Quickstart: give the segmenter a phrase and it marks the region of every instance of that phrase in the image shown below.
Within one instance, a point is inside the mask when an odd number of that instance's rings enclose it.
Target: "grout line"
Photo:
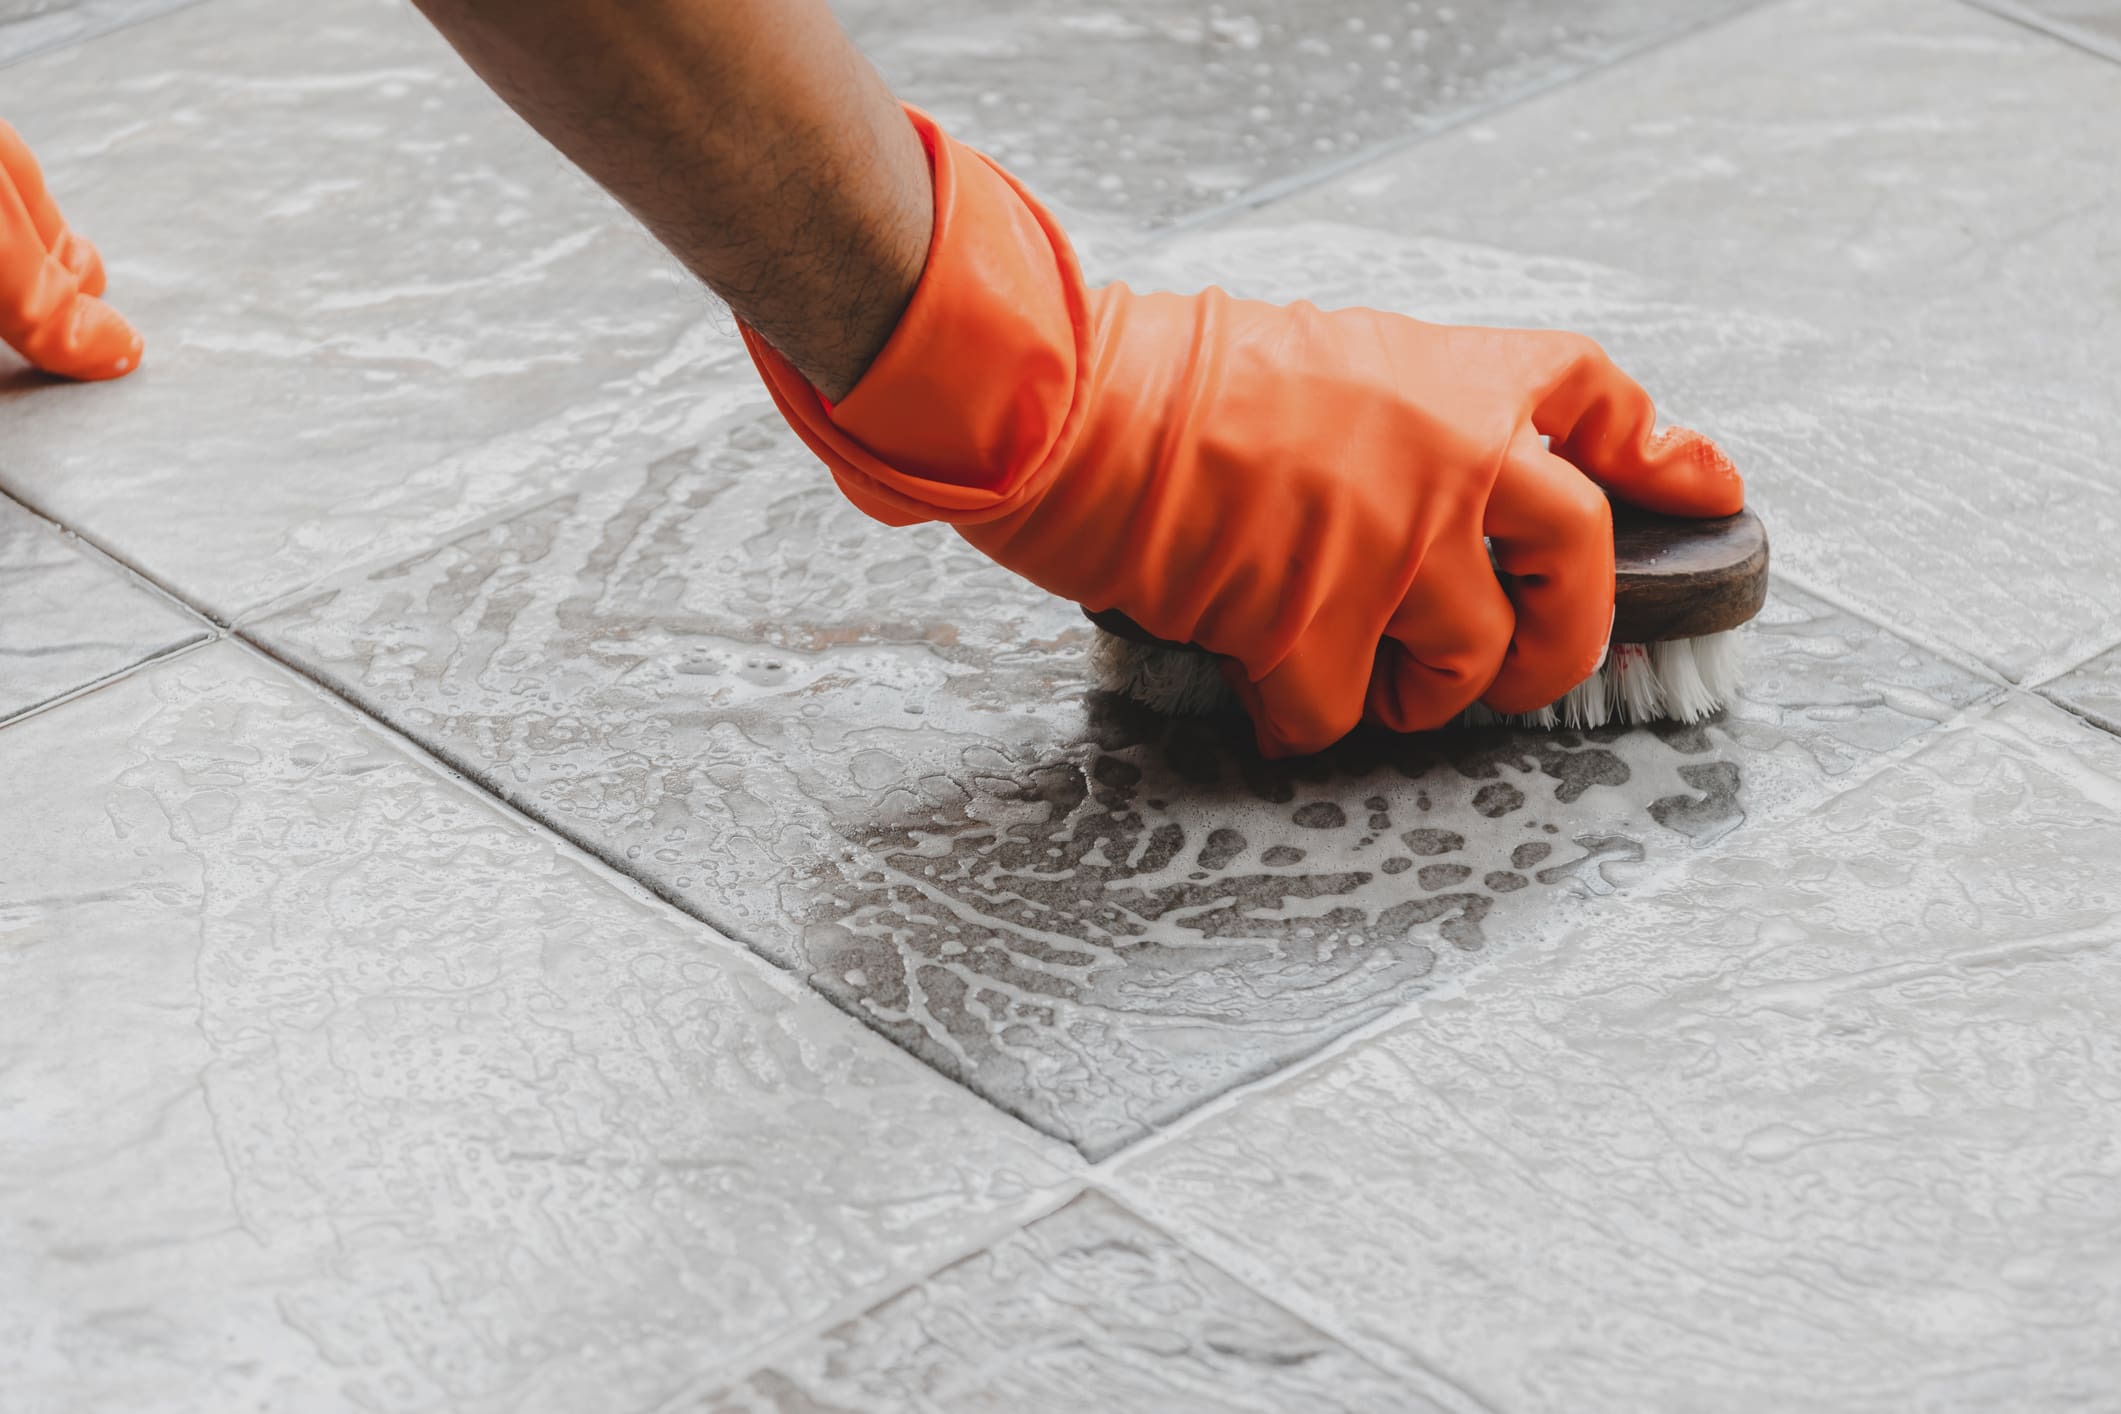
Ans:
[[[872,1282],[832,1303],[822,1314],[751,1343],[741,1351],[691,1378],[676,1390],[645,1407],[641,1414],[672,1414],[715,1391],[736,1384],[768,1368],[789,1353],[811,1345],[828,1332],[930,1282],[954,1266],[985,1253],[1011,1237],[1061,1210],[1088,1191],[1088,1185],[1079,1177],[1041,1195],[1044,1201],[1028,1206],[1011,1219],[982,1228],[976,1236],[952,1248],[949,1255],[910,1275],[896,1275]]]
[[[232,612],[227,623],[232,634],[247,636],[255,627],[281,615],[310,606],[337,586],[378,570],[436,555],[458,547],[467,540],[583,493],[580,485],[568,484],[551,488],[441,531],[441,538],[415,548],[385,551],[372,558],[332,567],[301,583],[282,589]]]
[[[1089,1165],[1086,1171],[1093,1182],[1106,1182],[1128,1164],[1182,1141],[1187,1135],[1229,1111],[1247,1104],[1252,1098],[1329,1065],[1380,1036],[1415,1020],[1425,1006],[1457,997],[1471,977],[1485,970],[1485,965],[1506,954],[1498,953],[1438,984],[1391,1005],[1375,1017],[1272,1069],[1230,1086]],[[1510,953],[1525,944],[1513,944]]]
[[[208,635],[183,646],[182,651],[228,641],[295,676],[385,734],[416,760],[510,816],[522,819],[557,841],[615,885],[668,909],[730,944],[768,976],[796,985],[807,1002],[821,1005],[841,1024],[882,1042],[936,1083],[960,1095],[969,1095],[1028,1136],[1055,1166],[1076,1171],[1088,1162],[1073,1141],[1038,1126],[966,1082],[954,1078],[842,1008],[746,936],[694,907],[647,875],[634,873],[619,857],[600,850],[530,806],[516,802],[481,778],[475,768],[418,739],[342,687],[276,652],[248,632],[260,619],[245,612],[235,628],[221,622],[168,584],[3,486],[0,494],[180,610],[202,622]],[[0,729],[83,695],[86,687],[0,722]],[[120,677],[178,654],[166,653],[131,666]],[[284,595],[273,601],[277,609],[287,608],[296,599]],[[560,497],[555,493],[529,502],[531,509]],[[115,676],[90,686],[102,686],[119,679]],[[522,514],[524,505],[507,514]]]
[[[2121,64],[2121,42],[2064,20],[2055,19],[2014,0],[1960,0],[1961,4],[2050,37],[2090,55]]]
[[[2043,692],[2061,678],[2086,667],[2093,662],[2107,655],[2121,650],[2121,640],[2116,640],[2096,648],[2080,658],[2067,662],[2059,668],[2036,679],[2030,679],[2021,685],[2030,690]]]
[[[1110,1181],[1132,1162],[1183,1141],[1194,1130],[1284,1084],[1291,1083],[1394,1030],[1417,1023],[1426,1007],[1454,998],[1504,960],[1544,946],[1554,935],[1534,930],[1507,948],[1471,965],[1439,985],[1413,994],[1375,1017],[1271,1071],[1235,1084],[1092,1164],[1086,1170],[1094,1182]],[[1924,727],[1888,751],[1882,752],[1837,778],[1828,778],[1826,791],[1795,814],[1768,824],[1785,824],[1814,815],[1999,705],[2000,699],[1975,701]],[[1697,861],[1717,854],[1720,842],[1699,849],[1678,852],[1606,896],[1581,901],[1577,915],[1559,922],[1562,900],[1549,913],[1545,926],[1560,930],[1605,927],[1612,909],[1672,881]]]
[[[9,499],[27,513],[45,522],[50,532],[62,538],[72,550],[93,563],[99,564],[138,590],[198,624],[201,629],[219,637],[228,631],[227,627],[171,588],[76,529],[39,510],[9,493],[0,490],[0,499]]]
[[[2061,678],[2112,652],[2121,651],[2121,640],[2103,644],[2081,657],[2064,660],[2064,666],[2019,681],[2009,678],[1971,652],[1917,630],[1901,626],[1874,609],[1836,590],[1821,585],[1779,566],[1771,571],[1771,579],[1785,584],[1846,613],[1949,664],[1964,669],[2005,690],[2048,697],[2047,688]]]
[[[1089,1178],[1095,1189],[1149,1216],[1176,1241],[1221,1266],[1261,1293],[1373,1361],[1393,1368],[1379,1353],[1380,1347],[1403,1362],[1417,1362],[1413,1352],[1339,1324],[1331,1312],[1294,1286],[1274,1262],[1224,1239],[1212,1226],[1196,1222],[1184,1210],[1168,1209],[1150,1190],[1136,1188],[1127,1174],[1132,1162],[1183,1141],[1192,1129],[1247,1103],[1267,1091],[1292,1082],[1395,1029],[1416,1023],[1423,1007],[1455,996],[1502,961],[1545,946],[1550,936],[1523,939],[1506,953],[1484,961],[1271,1074],[1229,1089],[1131,1146],[1091,1166]],[[1989,715],[1999,702],[1983,701],[1967,705],[1833,782],[1833,788],[1790,820],[1807,819],[1975,720]],[[1662,886],[1699,858],[1715,853],[1715,848],[1676,855],[1609,897],[1590,901],[1582,915],[1559,925],[1562,930],[1607,927],[1613,907],[1624,905],[1628,896]],[[1479,1397],[1428,1366],[1418,1368],[1470,1401]],[[2013,695],[2032,695],[2012,686]]]
[[[717,952],[738,960],[792,1001],[871,1042],[881,1043],[898,1063],[922,1077],[920,1083],[938,1087],[959,1098],[970,1097],[1000,1117],[1016,1131],[1016,1137],[1052,1167],[1071,1173],[1085,1172],[1088,1162],[1069,1140],[1041,1129],[964,1082],[953,1078],[838,1006],[791,967],[784,967],[762,949],[658,887],[651,880],[635,875],[530,809],[511,800],[446,755],[370,709],[338,687],[239,633],[219,639],[291,676],[383,736],[414,763],[481,800],[501,814],[525,824],[610,887],[646,905],[666,911],[688,929],[704,929],[727,948]]]
[[[148,655],[103,676],[77,686],[11,716],[0,719],[0,731],[18,725],[127,680],[139,673],[203,649],[223,640],[223,634],[211,628],[203,628],[197,636]]]
[[[2076,744],[2043,739],[2010,722],[1992,719],[1986,725],[1990,732],[2008,737],[2045,764],[2082,795],[2121,816],[2121,773],[2104,764],[2084,760],[2071,748]],[[2064,707],[2061,713],[2080,729],[2102,739],[2111,730]],[[2061,706],[2034,694],[2025,695],[2048,710]]]
[[[1149,250],[1184,234],[1215,225],[1344,176],[1366,166],[1617,67],[1633,59],[1698,36],[1742,16],[1775,5],[1779,0],[1729,0],[1705,17],[1624,44],[1579,67],[1520,86],[1494,98],[1457,111],[1410,132],[1371,143],[1357,151],[1282,178],[1273,179],[1228,200],[1149,231],[1129,244],[1134,251]]]
[[[68,523],[16,488],[0,483],[0,495],[13,501],[79,545],[84,546],[146,588],[220,632],[229,630],[229,622],[184,595],[172,585],[107,545],[86,530]]]
[[[2043,703],[2064,713],[2089,729],[2121,737],[2121,721],[2110,720],[2051,692],[2045,687],[2035,690],[2030,694]]]
[[[1779,581],[1848,614],[1953,666],[1959,667],[1999,687],[2012,688],[2021,686],[1969,651],[1929,635],[1923,631],[1898,625],[1879,612],[1837,590],[1815,582],[1805,575],[1777,566],[1771,570],[1771,581]]]
[[[1500,1414],[1498,1407],[1405,1347],[1377,1338],[1343,1323],[1337,1310],[1289,1281],[1279,1268],[1221,1240],[1210,1231],[1182,1236],[1184,1226],[1155,1216],[1157,1204],[1096,1182],[1093,1190],[1137,1220],[1209,1264],[1258,1297],[1290,1313],[1385,1372],[1417,1387],[1416,1391],[1446,1414]]]
[[[167,645],[99,677],[83,682],[49,699],[0,720],[0,729],[22,722],[121,681],[142,670],[203,647],[223,637],[223,630],[197,609],[107,550],[11,493],[0,491],[0,503],[11,504],[39,524],[39,532],[61,542],[67,551],[113,574],[123,583],[151,597],[195,626],[195,636]]]
[[[273,651],[269,646],[237,630],[227,640],[294,676],[389,736],[399,747],[446,778],[484,798],[505,813],[526,821],[649,898],[737,945],[780,976],[792,976],[792,969],[784,968],[736,932],[688,907],[677,894],[658,886],[652,879],[635,874],[609,855],[576,839],[534,807],[519,803],[481,779],[475,767],[418,738],[367,705],[346,688]]]
[[[816,1345],[827,1333],[927,1284],[963,1262],[982,1255],[1093,1192],[1133,1219],[1212,1267],[1246,1292],[1307,1324],[1354,1355],[1409,1384],[1446,1414],[1497,1414],[1493,1406],[1408,1351],[1341,1325],[1337,1314],[1240,1253],[1236,1259],[1215,1254],[1179,1234],[1135,1200],[1104,1185],[1080,1180],[1057,1187],[1010,1222],[993,1224],[918,1273],[875,1282],[846,1295],[817,1316],[755,1342],[737,1354],[700,1373],[643,1410],[643,1414],[675,1414],[711,1394],[765,1371],[789,1354]],[[1246,1267],[1269,1277],[1265,1282],[1244,1275]]]

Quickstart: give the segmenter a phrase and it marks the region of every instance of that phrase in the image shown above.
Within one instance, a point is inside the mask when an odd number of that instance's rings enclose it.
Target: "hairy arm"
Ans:
[[[922,272],[932,233],[933,203],[929,171],[918,137],[881,79],[843,32],[823,0],[418,0],[418,6],[475,69],[520,115],[614,196],[829,399],[844,398],[890,336]]]

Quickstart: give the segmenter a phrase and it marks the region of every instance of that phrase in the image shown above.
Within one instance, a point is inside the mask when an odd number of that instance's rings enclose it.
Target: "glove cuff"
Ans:
[[[749,327],[741,329],[747,346],[781,413],[833,473],[843,492],[869,515],[893,525],[938,520],[968,525],[1005,516],[1037,498],[1064,465],[1087,403],[1089,313],[1084,282],[1071,247],[1058,222],[998,165],[948,136],[926,113],[906,108],[930,158],[935,200],[934,232],[923,273],[908,307],[880,354],[847,397],[830,408],[802,375]]]

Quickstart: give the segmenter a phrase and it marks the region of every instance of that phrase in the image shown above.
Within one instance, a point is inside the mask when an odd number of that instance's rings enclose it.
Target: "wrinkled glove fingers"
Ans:
[[[1377,648],[1365,715],[1392,730],[1404,732],[1431,730],[1447,724],[1487,693],[1506,657],[1517,616],[1479,541],[1461,545],[1434,544]]]
[[[0,173],[15,189],[43,248],[76,276],[83,293],[96,297],[104,293],[106,278],[100,255],[89,241],[70,231],[46,185],[39,164],[16,130],[0,119]]]
[[[1360,720],[1376,645],[1354,643],[1347,635],[1319,629],[1306,633],[1274,667],[1255,681],[1239,661],[1223,659],[1223,677],[1251,717],[1261,754],[1273,758],[1310,754],[1328,747],[1352,730]]]
[[[1510,448],[1488,502],[1484,526],[1515,614],[1515,629],[1497,676],[1481,700],[1491,709],[1506,714],[1527,713],[1553,703],[1596,671],[1603,659],[1613,621],[1615,593],[1614,545],[1610,506],[1604,494],[1573,465],[1545,450],[1528,428]]]
[[[1574,334],[1544,335],[1550,361],[1544,394],[1532,409],[1535,429],[1551,439],[1551,449],[1618,497],[1645,509],[1670,515],[1708,517],[1734,514],[1744,506],[1744,482],[1730,460],[1710,439],[1683,427],[1657,434],[1655,405],[1642,387],[1619,369],[1594,341]]]
[[[39,165],[18,132],[4,120],[0,120],[0,170],[14,186],[46,251],[55,251],[66,230],[65,224],[45,185]]]

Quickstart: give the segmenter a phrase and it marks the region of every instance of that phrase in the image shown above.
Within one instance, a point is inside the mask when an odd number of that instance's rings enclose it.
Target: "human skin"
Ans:
[[[927,159],[897,100],[819,0],[417,0],[416,4],[481,77],[543,136],[626,206],[665,246],[829,399],[850,392],[893,331],[921,276],[932,234],[933,198]]]
[[[777,405],[858,505],[890,524],[949,519],[975,547],[1047,590],[1219,654],[1271,755],[1322,749],[1365,717],[1406,732],[1442,725],[1476,700],[1509,714],[1555,701],[1596,668],[1613,622],[1613,538],[1605,491],[1672,515],[1725,516],[1742,504],[1742,480],[1713,442],[1680,428],[1658,435],[1654,404],[1591,340],[1554,331],[1451,329],[1376,310],[1343,310],[1088,287],[1058,222],[990,161],[899,104],[818,0],[415,0],[475,69],[547,138],[618,197],[736,313]]]

